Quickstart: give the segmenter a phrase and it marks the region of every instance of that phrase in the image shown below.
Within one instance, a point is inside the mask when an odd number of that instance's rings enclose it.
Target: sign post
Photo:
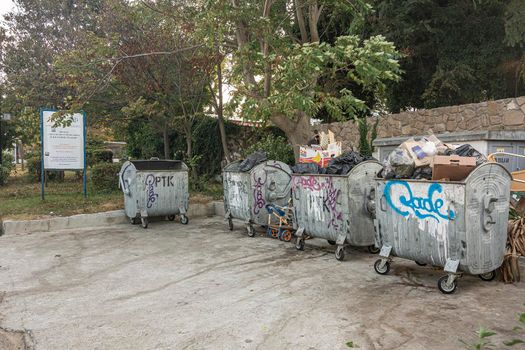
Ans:
[[[86,170],[87,166],[86,153],[86,117],[85,112],[71,114],[64,116],[69,124],[65,126],[61,125],[56,125],[52,118],[53,114],[58,110],[41,109],[40,117],[41,125],[41,196],[43,201],[45,197],[45,170],[56,170],[60,171],[67,170],[83,171],[83,189],[84,197],[87,197],[87,177]]]

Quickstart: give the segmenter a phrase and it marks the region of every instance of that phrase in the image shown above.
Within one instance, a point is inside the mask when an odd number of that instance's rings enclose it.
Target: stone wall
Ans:
[[[525,96],[520,97],[455,106],[442,107],[433,109],[424,109],[379,117],[377,137],[381,138],[422,135],[432,133],[438,134],[452,132],[491,130],[525,130]],[[313,129],[324,131],[330,130],[335,133],[336,140],[343,142],[343,150],[358,146],[359,134],[357,126],[353,121],[315,125]],[[371,128],[377,122],[377,117],[371,117],[367,121]]]

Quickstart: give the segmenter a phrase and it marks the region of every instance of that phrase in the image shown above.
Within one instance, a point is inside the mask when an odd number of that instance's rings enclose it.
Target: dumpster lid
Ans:
[[[182,161],[174,160],[132,160],[130,161],[137,170],[186,170],[186,166]]]

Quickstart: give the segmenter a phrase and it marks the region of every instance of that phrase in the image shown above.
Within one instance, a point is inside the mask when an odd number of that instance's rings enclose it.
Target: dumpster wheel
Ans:
[[[185,215],[181,215],[180,218],[180,223],[184,225],[187,225],[189,222],[189,220],[187,216]]]
[[[390,262],[388,261],[387,260],[381,268],[382,260],[383,259],[379,259],[375,261],[374,265],[374,269],[378,274],[385,275],[389,273],[390,269]]]
[[[168,217],[167,217],[169,221],[174,221],[175,219],[175,215],[168,215]]]
[[[371,245],[367,247],[368,251],[372,254],[378,254],[380,252],[380,248],[379,248],[374,245]]]
[[[336,245],[336,241],[331,240],[327,240],[327,242],[331,245]]]
[[[496,271],[491,271],[491,272],[480,274],[478,276],[481,280],[486,281],[491,281],[495,279],[496,275]]]
[[[295,247],[296,249],[301,251],[304,250],[305,244],[304,240],[302,238],[298,237],[297,239],[296,237]]]
[[[228,219],[228,227],[230,231],[233,231],[234,227],[232,218],[230,216]]]
[[[344,246],[338,246],[335,252],[335,258],[339,261],[343,261],[345,257],[345,255]]]
[[[138,218],[132,217],[134,218],[130,218],[130,223],[133,225],[137,225],[139,222],[140,221],[136,219]]]
[[[420,262],[416,261],[414,262],[419,266],[425,266],[428,264]]]
[[[149,222],[147,217],[143,217],[142,216],[141,221],[142,226],[145,230],[148,226]]]
[[[251,224],[248,224],[246,227],[248,236],[250,237],[254,237],[255,235],[255,230]]]
[[[442,276],[438,281],[438,287],[441,292],[445,294],[451,294],[455,292],[457,287],[457,282],[456,278],[450,285],[448,282],[449,277],[447,274],[446,276]]]

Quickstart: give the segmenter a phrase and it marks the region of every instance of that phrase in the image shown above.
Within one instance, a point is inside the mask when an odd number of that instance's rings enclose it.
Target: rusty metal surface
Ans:
[[[445,182],[410,180],[377,180],[376,199],[377,221],[376,219],[377,245],[392,247],[392,255],[432,265],[445,267],[447,260],[459,261],[459,270],[472,274],[486,273],[494,270],[501,265],[505,252],[511,177],[506,169],[499,164],[487,163],[478,167],[462,182]]]
[[[293,174],[293,189],[294,211],[297,228],[304,228],[304,232],[311,236],[336,241],[338,237],[345,236],[346,243],[357,246],[368,246],[374,244],[373,209],[374,205],[375,177],[381,166],[377,161],[366,161],[356,166],[346,175],[305,174]]]
[[[281,206],[287,205],[291,195],[291,170],[289,166],[281,162],[270,160],[257,165],[248,172],[242,172],[238,171],[238,162],[233,163],[226,167],[223,172],[224,197],[225,211],[230,213],[233,218],[244,220],[256,224],[262,225],[267,224],[268,214],[265,208],[265,204],[273,204]]]
[[[163,216],[174,215],[187,212],[188,206],[189,195],[188,182],[188,169],[185,164],[178,170],[154,170],[138,171],[130,161],[123,164],[119,175],[121,187],[124,192],[125,210],[128,217],[132,218],[140,216],[141,212],[147,213],[147,216]]]

